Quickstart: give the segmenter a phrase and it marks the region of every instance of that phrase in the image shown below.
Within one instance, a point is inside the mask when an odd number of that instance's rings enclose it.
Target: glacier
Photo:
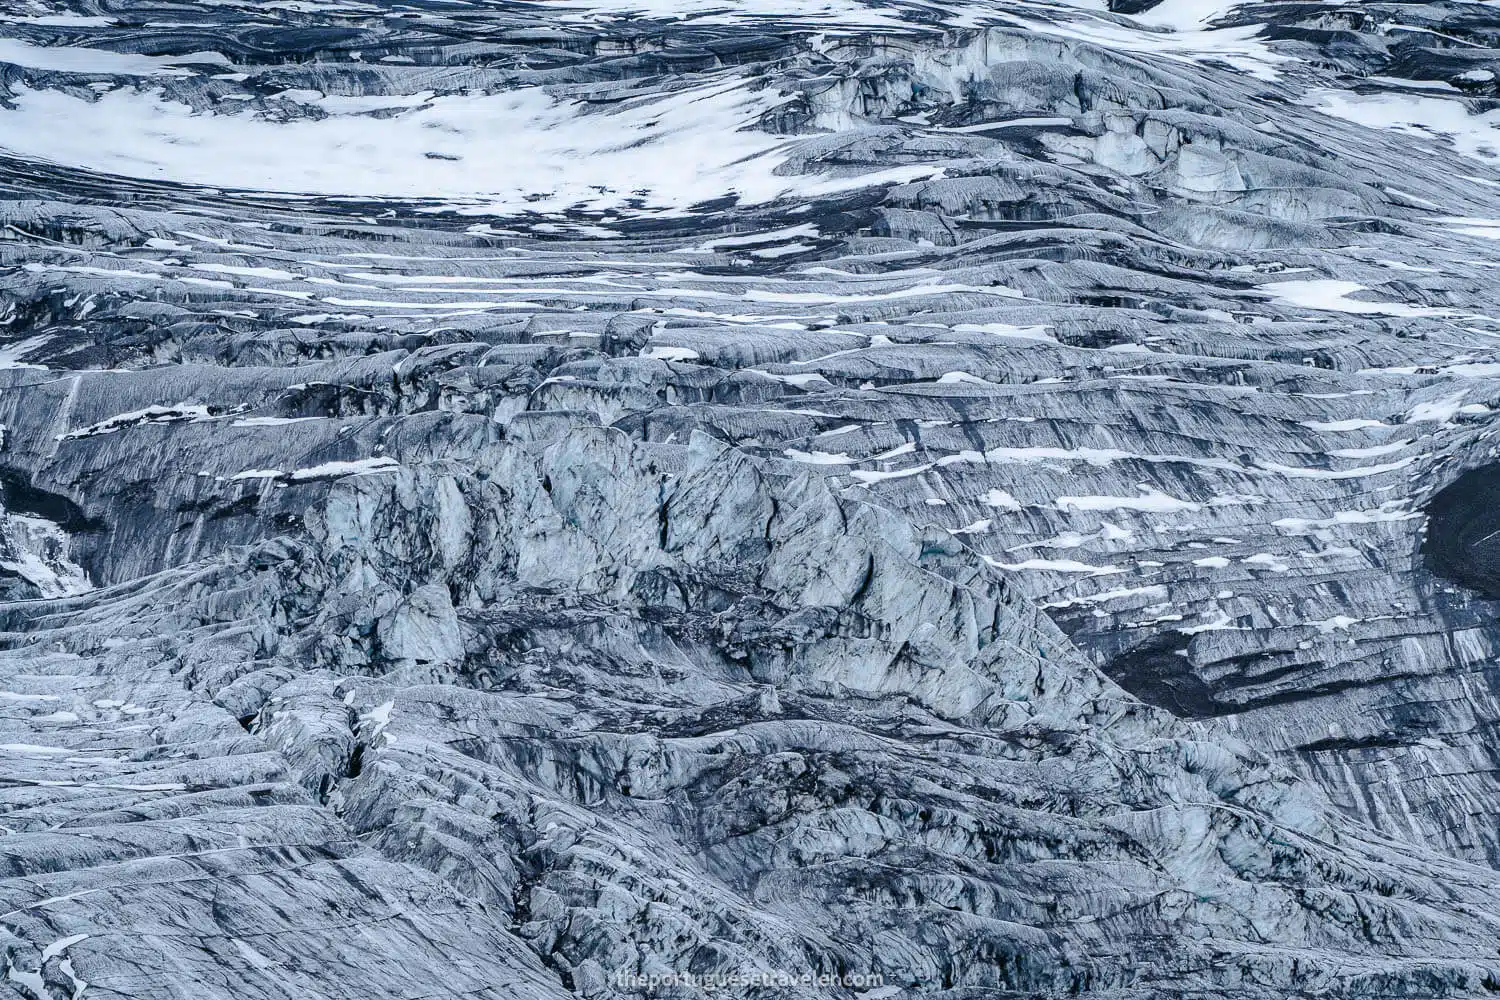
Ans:
[[[604,1000],[637,998],[1476,998],[1500,992],[1500,107],[1500,11],[1494,3],[1163,0],[0,0],[0,996],[20,1000]]]

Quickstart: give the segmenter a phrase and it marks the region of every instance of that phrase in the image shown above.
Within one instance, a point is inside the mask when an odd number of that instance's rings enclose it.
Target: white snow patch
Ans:
[[[10,513],[0,523],[0,529],[17,559],[0,562],[0,566],[25,578],[35,586],[42,597],[53,598],[86,593],[94,588],[83,568],[69,559],[70,539],[59,525],[42,517]]]
[[[820,451],[807,452],[792,448],[784,449],[784,454],[791,460],[807,464],[824,465],[834,465],[851,464],[858,460],[852,458],[845,453],[831,453]]]
[[[1301,421],[1302,425],[1316,431],[1323,432],[1345,432],[1369,428],[1386,427],[1391,426],[1380,421],[1366,418],[1353,418],[1326,422],[1310,421]]]
[[[203,53],[165,58],[159,58],[95,48],[33,45],[16,38],[0,38],[0,62],[35,70],[94,75],[133,76],[196,76],[192,70],[172,66],[173,63],[213,61],[224,62],[225,56],[215,53]]]
[[[1328,452],[1331,456],[1354,459],[1362,458],[1377,457],[1400,451],[1407,447],[1411,442],[1397,441],[1382,445],[1372,446],[1363,448],[1333,449]]]
[[[1268,461],[1261,461],[1257,463],[1261,468],[1292,478],[1339,480],[1370,477],[1404,469],[1416,460],[1413,456],[1390,463],[1343,470],[1332,470],[1290,466]]]
[[[22,743],[0,744],[0,753],[9,753],[24,756],[42,757],[53,756],[66,756],[72,753],[71,749],[60,747]]]
[[[1177,628],[1178,632],[1191,636],[1206,632],[1226,630],[1242,630],[1232,624],[1229,615],[1221,611],[1216,619],[1210,622],[1188,627]]]
[[[1004,128],[1023,127],[1045,127],[1070,126],[1074,119],[1066,117],[1022,117],[1018,118],[992,121],[962,126],[926,126],[932,131],[953,134],[968,134],[981,133]],[[925,125],[926,121],[920,121],[915,115],[900,120]]]
[[[669,361],[691,361],[699,359],[700,355],[697,351],[687,347],[668,345],[657,345],[641,352],[641,357]]]
[[[1123,588],[1096,594],[1043,603],[1039,606],[1045,609],[1054,609],[1070,607],[1082,604],[1099,604],[1132,597],[1167,598],[1166,588],[1161,585],[1149,585],[1138,587]]]
[[[1500,109],[1477,114],[1470,114],[1464,100],[1408,94],[1384,94],[1362,95],[1340,90],[1322,90],[1310,93],[1308,97],[1317,111],[1366,127],[1448,139],[1460,154],[1489,163],[1500,159]]]
[[[40,972],[27,972],[13,966],[8,966],[7,979],[25,987],[39,1000],[51,1000]]]
[[[989,507],[1012,511],[1021,511],[1022,505],[1018,500],[1006,491],[994,487],[978,499]]]
[[[590,25],[616,19],[649,18],[707,24],[740,24],[771,16],[782,19],[832,27],[893,28],[909,27],[896,10],[852,0],[777,0],[773,4],[762,0],[588,0],[515,0],[518,7],[532,6],[551,20]]]
[[[1116,575],[1127,571],[1123,568],[1115,566],[1096,566],[1073,560],[1064,560],[1033,558],[1017,563],[1005,563],[988,556],[984,556],[986,562],[997,568],[1009,571],[1043,571],[1063,573],[1086,573],[1092,576]]]
[[[42,15],[24,16],[16,17],[0,16],[0,23],[19,23],[46,26],[79,27],[110,27],[117,23],[115,19],[107,16],[84,15],[68,12]]]
[[[1349,298],[1355,293],[1369,290],[1356,282],[1332,279],[1315,279],[1271,282],[1258,285],[1257,290],[1272,295],[1276,302],[1301,308],[1348,313],[1410,317],[1451,315],[1453,310],[1415,306],[1406,303],[1384,302],[1371,302]]]
[[[256,479],[287,479],[298,482],[349,475],[359,475],[395,471],[400,468],[399,462],[387,457],[374,457],[360,460],[327,462],[316,466],[295,470],[289,473],[279,469],[259,469],[242,471],[231,477],[232,481]]]
[[[1353,625],[1363,620],[1345,615],[1337,615],[1321,621],[1310,621],[1304,624],[1315,627],[1321,632],[1326,634],[1341,630],[1347,631]]]
[[[1056,505],[1059,510],[1070,511],[1106,511],[1129,510],[1154,513],[1171,513],[1197,511],[1202,509],[1200,504],[1179,499],[1142,485],[1142,495],[1138,497],[1090,496],[1065,496],[1057,498]]]
[[[438,97],[381,118],[355,113],[281,121],[258,116],[244,109],[195,110],[160,91],[123,87],[86,100],[61,91],[15,85],[9,110],[0,110],[0,133],[12,153],[105,173],[224,188],[306,195],[417,199],[464,213],[557,213],[573,208],[646,214],[682,214],[695,204],[734,193],[746,204],[767,202],[792,193],[812,196],[877,184],[914,181],[942,175],[942,167],[912,163],[853,177],[778,175],[798,141],[756,129],[760,116],[787,99],[773,88],[755,89],[745,77],[731,72],[703,85],[598,110],[536,87]]]
[[[370,738],[372,740],[383,732],[389,723],[394,705],[394,701],[386,701],[377,706],[361,717],[361,721],[373,724],[374,728]]]
[[[367,318],[364,314],[348,313],[311,313],[290,317],[289,322],[301,325],[318,325],[334,320],[358,320]]]
[[[944,456],[936,464],[943,466],[958,464],[1034,464],[1052,461],[1084,462],[1101,468],[1115,462],[1129,460],[1153,463],[1179,463],[1237,473],[1252,471],[1229,460],[1181,455],[1147,455],[1114,449],[1092,448],[1070,448],[1040,447],[997,447],[983,452],[967,450]]]
[[[763,376],[782,383],[800,387],[815,382],[827,382],[826,378],[820,373],[802,373],[786,374],[772,373],[757,369],[745,369],[745,371]]]
[[[996,285],[982,287],[958,284],[942,284],[935,282],[882,291],[843,293],[808,291],[810,292],[786,292],[763,289],[751,289],[744,294],[745,301],[772,303],[799,304],[829,304],[854,303],[966,292],[983,294],[1006,298],[1022,298],[1021,293],[1008,287]]]
[[[251,427],[278,426],[327,419],[322,417],[298,417],[294,418],[267,416],[257,416],[238,419],[232,422],[231,427]]]
[[[916,449],[915,443],[908,441],[884,452],[873,456],[868,460],[873,461],[885,461],[908,454],[914,453]]]
[[[78,976],[70,957],[64,957],[59,964],[59,968],[69,979],[72,985],[70,1000],[80,1000],[89,983]]]
[[[1236,4],[1217,0],[1168,0],[1157,8],[1134,17],[1135,25],[1122,24],[1100,18],[1080,19],[1060,23],[1006,15],[1003,20],[1041,34],[1078,38],[1112,50],[1145,54],[1164,59],[1186,62],[1211,61],[1221,63],[1261,80],[1275,80],[1275,66],[1289,59],[1273,52],[1258,36],[1262,27],[1255,25],[1210,29],[1206,27]],[[1089,5],[1090,12],[1102,9],[1103,5]]]
[[[250,277],[267,280],[286,281],[299,281],[305,276],[276,268],[240,266],[215,263],[196,263],[188,265],[193,270],[242,277]]]
[[[52,958],[63,953],[72,946],[88,938],[89,934],[77,934],[54,942],[43,949],[41,956],[41,960],[44,964]]]
[[[27,694],[4,691],[0,691],[0,701],[28,702],[56,702],[61,700],[58,696],[48,695]]]
[[[290,475],[292,481],[303,481],[349,475],[359,475],[397,471],[401,465],[395,460],[388,457],[374,457],[352,461],[333,461],[307,468],[293,471]]]
[[[1500,363],[1492,362],[1479,362],[1447,365],[1442,368],[1442,375],[1455,375],[1463,377],[1487,378],[1500,377]]]
[[[959,324],[951,328],[956,332],[990,334],[1001,338],[1031,340],[1058,344],[1057,338],[1048,332],[1049,326],[1041,325],[1024,327],[1001,323],[985,323],[983,324]]]
[[[935,381],[939,384],[969,384],[985,386],[992,386],[996,384],[969,372],[951,371],[942,375]]]
[[[77,439],[102,434],[113,433],[128,427],[144,424],[155,424],[210,419],[208,406],[178,404],[173,406],[153,405],[140,410],[119,414],[85,427],[76,429],[59,436],[59,440]]]
[[[714,238],[682,252],[711,252],[726,248],[754,247],[759,245],[797,239],[801,237],[815,237],[821,234],[815,225],[809,223],[767,232]]]
[[[878,471],[854,470],[847,474],[866,486],[879,482],[895,479],[908,478],[930,470],[933,466],[929,463],[901,470],[889,471]]]
[[[53,334],[42,334],[17,341],[0,348],[0,369],[15,368],[28,368],[45,370],[45,366],[27,363],[22,360],[29,354],[55,339]]]
[[[784,245],[753,250],[749,251],[751,255],[761,259],[773,259],[807,251],[817,249],[816,245],[798,242]]]
[[[1405,422],[1410,423],[1427,422],[1448,423],[1457,415],[1464,406],[1465,393],[1460,392],[1441,400],[1422,403],[1412,408],[1405,416]]]

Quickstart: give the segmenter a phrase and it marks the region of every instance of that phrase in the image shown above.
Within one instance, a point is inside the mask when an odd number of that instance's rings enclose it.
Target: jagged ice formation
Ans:
[[[8,2],[0,24],[0,996],[45,1000],[673,997],[1220,998],[1487,996],[1500,988],[1500,779],[1497,775],[1500,338],[1500,12],[1493,3],[714,0]],[[644,986],[629,976],[766,973],[878,976],[881,987]]]

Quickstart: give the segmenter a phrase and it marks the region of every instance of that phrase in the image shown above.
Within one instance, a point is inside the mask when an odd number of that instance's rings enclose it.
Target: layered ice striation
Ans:
[[[1493,4],[1299,3],[578,0],[542,2],[85,3],[0,7],[0,995],[37,999],[845,997],[1449,997],[1500,991],[1500,780],[1497,776],[1500,315],[1499,15]],[[859,978],[864,985],[747,986],[762,973]]]

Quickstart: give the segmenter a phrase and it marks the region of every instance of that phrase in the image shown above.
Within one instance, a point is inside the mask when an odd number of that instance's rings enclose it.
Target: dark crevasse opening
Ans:
[[[1434,496],[1425,509],[1429,519],[1422,549],[1427,566],[1433,573],[1493,599],[1500,599],[1500,463],[1468,471]]]

